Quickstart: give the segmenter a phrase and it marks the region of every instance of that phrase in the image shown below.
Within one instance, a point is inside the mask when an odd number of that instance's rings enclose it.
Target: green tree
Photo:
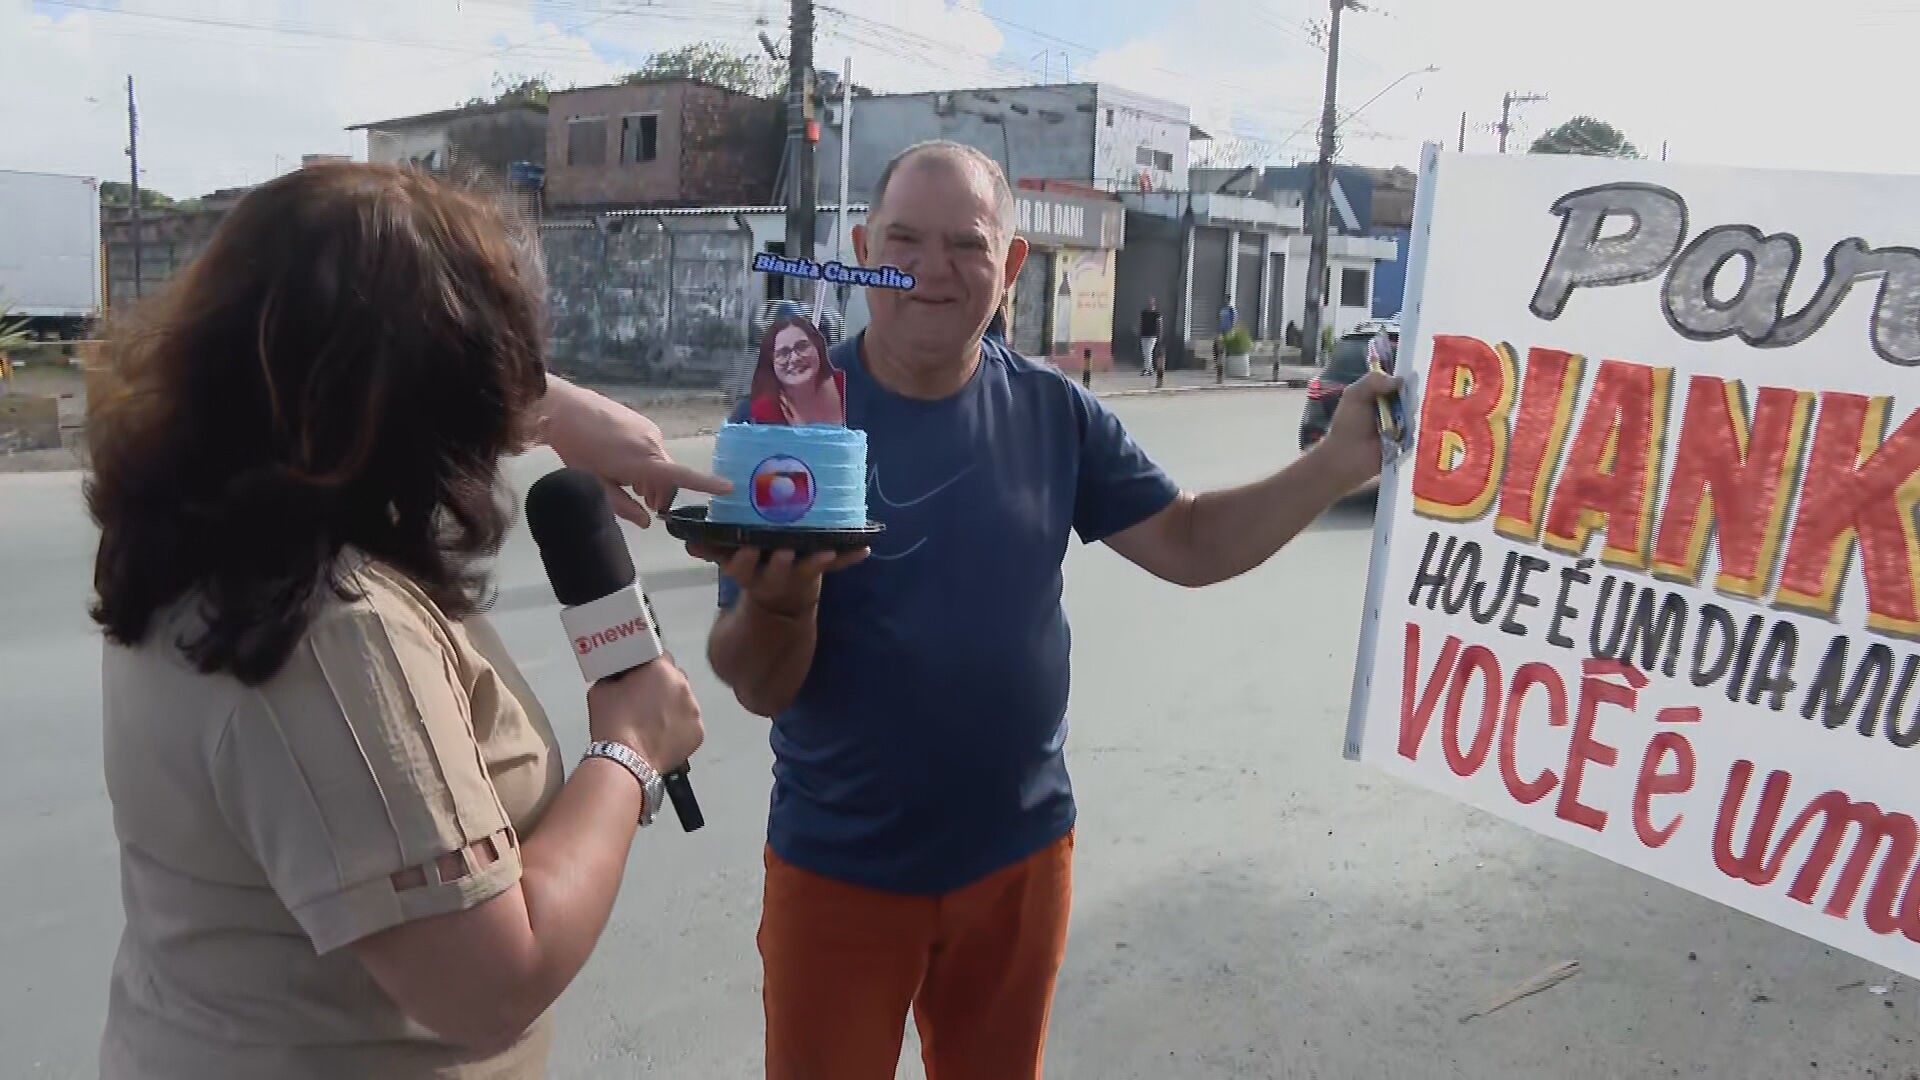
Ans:
[[[768,57],[716,43],[697,42],[681,47],[652,54],[642,66],[625,77],[623,82],[630,83],[659,79],[686,78],[697,79],[745,94],[765,97],[774,95],[787,83],[786,68]]]
[[[1580,115],[1548,131],[1535,140],[1529,151],[1538,154],[1566,154],[1623,158],[1638,158],[1642,155],[1620,130],[1605,122],[1590,116]]]
[[[463,102],[463,107],[528,104],[545,106],[548,101],[551,76],[544,73],[533,75],[518,75],[496,74],[493,80],[493,94],[474,96]]]
[[[116,181],[105,181],[100,184],[99,189],[102,206],[109,208],[127,208],[131,206],[131,188],[129,183]],[[174,207],[176,203],[173,198],[155,190],[142,187],[141,192],[141,209],[161,210]]]

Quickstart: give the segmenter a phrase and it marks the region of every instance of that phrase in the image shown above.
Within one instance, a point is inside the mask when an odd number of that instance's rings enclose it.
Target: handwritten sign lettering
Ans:
[[[1401,370],[1411,373],[1419,398],[1412,443],[1384,478],[1348,741],[1349,755],[1552,836],[1881,964],[1920,977],[1920,789],[1912,784],[1920,735],[1920,414],[1907,371],[1920,357],[1920,180],[1707,169],[1581,158],[1448,156],[1430,149],[1423,169]]]

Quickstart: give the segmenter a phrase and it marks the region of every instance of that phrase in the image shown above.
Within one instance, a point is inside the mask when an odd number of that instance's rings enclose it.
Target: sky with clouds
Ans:
[[[263,180],[296,165],[302,153],[364,153],[351,124],[445,107],[489,90],[497,74],[546,73],[561,85],[609,82],[658,50],[705,39],[757,50],[756,33],[785,36],[788,4],[775,0],[0,0],[0,94],[17,103],[0,126],[0,167],[125,177],[125,77],[135,76],[140,105],[143,182],[177,197]],[[1455,141],[1465,111],[1469,149],[1491,149],[1503,92],[1548,94],[1516,113],[1518,144],[1576,113],[1606,118],[1650,155],[1666,143],[1674,160],[1791,168],[1920,173],[1920,144],[1904,128],[1912,41],[1920,31],[1920,5],[1910,0],[1828,0],[1816,9],[1762,0],[1368,0],[1372,10],[1345,15],[1340,84],[1342,110],[1372,102],[1342,125],[1341,159],[1367,165],[1414,164],[1422,140]],[[1105,0],[818,0],[818,62],[836,68],[851,55],[857,81],[883,92],[1091,78],[1188,104],[1202,128],[1236,138],[1237,154],[1279,163],[1310,157],[1325,61],[1314,30],[1326,17],[1326,0]]]

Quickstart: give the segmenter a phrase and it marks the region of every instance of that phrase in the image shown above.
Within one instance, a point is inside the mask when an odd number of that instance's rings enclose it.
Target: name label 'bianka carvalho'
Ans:
[[[753,266],[755,272],[826,281],[830,283],[902,290],[911,290],[915,283],[914,277],[892,266],[873,268],[846,265],[837,261],[818,262],[810,259],[797,259],[763,252],[756,255]]]

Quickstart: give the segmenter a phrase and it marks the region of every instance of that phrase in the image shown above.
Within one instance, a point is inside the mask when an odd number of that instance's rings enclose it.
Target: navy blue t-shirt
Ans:
[[[1085,388],[989,340],[976,374],[958,394],[940,401],[917,401],[887,392],[865,371],[859,352],[863,335],[830,350],[833,363],[846,372],[847,424],[868,433],[869,517],[886,525],[866,561],[824,579],[813,665],[794,704],[773,721],[774,781],[767,840],[781,858],[808,871],[866,887],[927,895],[949,892],[1039,851],[1068,833],[1076,814],[1063,751],[1069,686],[1069,630],[1062,604],[1062,564],[1071,532],[1096,543],[1170,506],[1179,489],[1127,435],[1118,419]],[[738,588],[722,576],[719,602],[732,605]]]

